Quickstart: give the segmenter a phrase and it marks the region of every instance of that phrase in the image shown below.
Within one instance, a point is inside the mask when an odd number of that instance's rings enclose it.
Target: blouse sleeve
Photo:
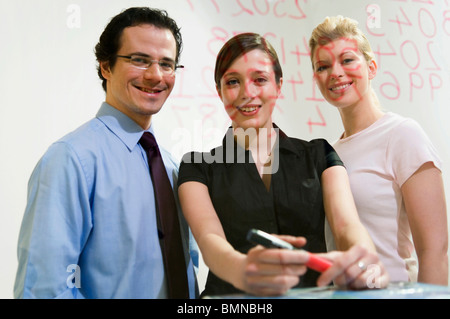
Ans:
[[[185,182],[194,181],[202,183],[207,185],[207,177],[205,163],[204,164],[202,153],[198,152],[191,152],[184,155],[180,164],[178,180],[178,187]]]
[[[400,187],[424,164],[431,161],[437,168],[441,170],[442,162],[434,146],[424,131],[417,122],[411,119],[408,119],[395,128],[392,132],[387,150],[387,165],[389,165],[388,170],[391,170]]]
[[[322,139],[323,143],[325,156],[326,164],[326,168],[327,168],[340,165],[341,166],[345,166],[337,153],[334,149],[326,140]]]

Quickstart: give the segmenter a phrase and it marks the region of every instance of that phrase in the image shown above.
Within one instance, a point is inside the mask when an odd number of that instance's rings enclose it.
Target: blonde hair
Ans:
[[[313,31],[310,38],[309,43],[311,54],[311,62],[313,62],[314,52],[318,45],[321,46],[328,44],[328,43],[341,38],[356,40],[360,52],[364,55],[365,59],[369,64],[374,58],[374,54],[371,48],[369,41],[363,33],[358,27],[358,21],[340,15],[333,17],[326,17],[323,22],[316,27]]]
[[[323,22],[316,27],[312,32],[309,42],[309,44],[311,55],[310,54],[313,69],[314,71],[313,57],[314,59],[314,52],[317,46],[322,46],[339,39],[344,38],[356,41],[359,51],[363,54],[365,59],[368,64],[374,59],[374,54],[368,40],[362,31],[358,27],[358,22],[350,18],[339,15],[334,17],[326,17]],[[377,106],[381,108],[378,98],[373,88],[371,88],[372,97]]]

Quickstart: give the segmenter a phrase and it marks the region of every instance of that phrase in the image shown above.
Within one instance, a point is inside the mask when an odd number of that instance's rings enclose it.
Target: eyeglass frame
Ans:
[[[172,60],[168,59],[157,60],[151,59],[150,60],[148,56],[137,54],[134,54],[130,55],[115,55],[115,57],[121,58],[125,58],[130,60],[130,64],[134,67],[141,70],[146,70],[151,67],[154,63],[157,63],[160,69],[160,71],[164,73],[164,71],[162,68],[161,63],[168,62],[172,62]],[[139,57],[147,59],[149,59],[149,62],[150,62],[147,67],[140,67],[133,64],[133,57]],[[167,75],[171,75],[175,73],[177,69],[183,69],[185,65],[177,65],[174,61],[174,69]]]

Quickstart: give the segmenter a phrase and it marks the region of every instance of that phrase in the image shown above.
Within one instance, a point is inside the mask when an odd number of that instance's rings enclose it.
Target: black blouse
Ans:
[[[178,185],[188,181],[195,181],[205,184],[208,188],[211,199],[228,241],[236,250],[245,253],[254,246],[245,239],[249,229],[256,228],[271,233],[306,237],[307,243],[304,249],[313,252],[325,252],[324,226],[325,216],[322,197],[321,180],[322,172],[329,167],[343,164],[331,145],[325,139],[316,139],[309,142],[289,137],[274,125],[278,137],[275,147],[275,158],[273,167],[278,168],[272,175],[269,192],[264,184],[252,159],[250,152],[241,148],[232,138],[233,130],[229,129],[221,146],[204,153],[192,152],[185,155],[180,165]],[[207,282],[203,295],[227,294],[241,292],[209,271]],[[300,279],[299,287],[314,287],[319,274],[309,269]],[[235,145],[228,148],[230,141]]]

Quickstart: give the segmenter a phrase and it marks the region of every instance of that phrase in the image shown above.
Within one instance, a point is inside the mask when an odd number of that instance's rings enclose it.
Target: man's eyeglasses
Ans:
[[[166,75],[172,75],[176,70],[180,68],[184,68],[184,65],[176,65],[174,61],[168,60],[154,60],[149,57],[138,55],[132,55],[128,56],[120,55],[115,56],[121,58],[129,59],[131,64],[135,67],[139,69],[145,70],[155,63],[157,63],[161,72]]]

